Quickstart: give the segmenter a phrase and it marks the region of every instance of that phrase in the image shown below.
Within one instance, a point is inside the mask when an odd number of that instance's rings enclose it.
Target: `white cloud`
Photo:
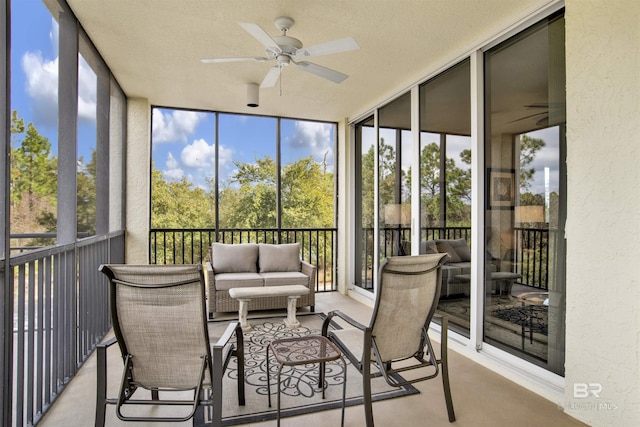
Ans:
[[[163,170],[162,173],[165,178],[169,180],[180,180],[185,175],[183,170],[181,169],[178,161],[173,157],[172,153],[169,152],[167,156],[166,165],[167,169]]]
[[[33,106],[34,122],[54,126],[57,124],[58,82],[58,57],[50,61],[44,59],[41,52],[26,52],[22,58],[22,67],[26,75],[26,92],[34,101]]]
[[[84,58],[81,55],[79,62],[78,89],[78,116],[79,120],[85,120],[91,122],[96,122],[97,84],[97,77]]]
[[[33,101],[32,105],[34,117],[33,121],[50,126],[57,126],[58,96],[58,67],[59,59],[47,60],[43,58],[42,53],[38,52],[26,52],[22,58],[22,67],[26,77],[26,92]],[[97,79],[95,73],[81,56],[79,64],[78,85],[78,116],[80,120],[95,122],[96,118],[96,101]]]
[[[230,165],[233,165],[233,160],[234,152],[233,148],[228,148],[221,144],[219,147],[218,157],[220,169],[225,168]]]
[[[325,123],[297,121],[295,127],[294,135],[287,141],[289,145],[295,148],[306,148],[310,150],[310,154],[318,161],[323,161],[326,154],[326,160],[328,164],[333,164],[333,139],[331,133],[333,125]]]
[[[214,144],[210,145],[203,139],[197,139],[191,144],[186,146],[181,153],[181,160],[186,167],[191,168],[203,168],[208,167],[213,168],[215,156],[215,149]]]
[[[199,122],[205,118],[205,113],[177,110],[171,112],[166,114],[158,109],[154,109],[152,121],[152,136],[154,143],[169,142],[187,142],[190,135],[194,133]]]

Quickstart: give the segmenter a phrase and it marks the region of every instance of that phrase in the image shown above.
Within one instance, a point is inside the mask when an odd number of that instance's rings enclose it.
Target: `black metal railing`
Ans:
[[[513,259],[507,260],[513,262],[515,272],[522,275],[521,283],[533,287],[548,290],[549,280],[549,272],[550,248],[557,236],[557,230],[530,228],[515,228]]]
[[[530,228],[514,228],[514,247],[509,256],[510,267],[513,272],[521,274],[522,278],[518,283],[541,289],[548,289],[549,247],[549,239],[555,239],[555,232],[548,229]],[[388,256],[407,255],[411,253],[411,229],[407,227],[399,227],[384,227],[379,230],[380,256],[382,260]],[[362,286],[366,289],[372,289],[372,278],[374,246],[374,228],[362,228],[362,235]],[[464,238],[467,242],[471,243],[471,227],[453,227],[439,228],[423,227],[420,232],[421,241],[443,239],[457,239]]]
[[[208,251],[213,242],[232,244],[247,243],[300,243],[302,259],[316,266],[316,292],[331,291],[337,290],[336,276],[337,272],[336,258],[336,228],[249,229],[163,229],[158,228],[150,230],[150,264],[187,264],[202,263],[208,259]]]
[[[104,236],[92,237],[70,244],[43,248],[10,257],[10,282],[14,286],[9,290],[9,297],[13,299],[13,357],[11,361],[13,368],[13,426],[31,426],[38,422],[111,326],[108,311],[108,298],[106,281],[98,271],[99,264],[111,262],[124,263],[124,231]]]

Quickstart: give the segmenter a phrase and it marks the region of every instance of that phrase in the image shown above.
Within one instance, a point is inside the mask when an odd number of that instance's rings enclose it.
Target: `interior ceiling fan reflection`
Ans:
[[[282,68],[291,64],[302,70],[339,84],[346,79],[349,75],[302,59],[355,50],[359,50],[359,46],[353,38],[349,37],[315,45],[305,48],[300,40],[286,35],[296,21],[289,17],[278,17],[274,22],[277,28],[281,31],[283,35],[271,37],[259,25],[252,23],[237,23],[265,47],[265,56],[251,57],[237,57],[202,59],[202,63],[217,63],[247,61],[255,61],[259,62],[276,61],[275,65],[269,70],[259,87],[264,88],[274,87],[281,74]]]
[[[532,114],[521,117],[507,123],[514,123],[520,121],[531,119],[536,119],[536,126],[549,126],[549,117],[550,111],[557,117],[560,113],[563,118],[565,114],[564,112],[565,104],[563,103],[534,103],[524,106],[528,109],[541,109],[546,110]]]

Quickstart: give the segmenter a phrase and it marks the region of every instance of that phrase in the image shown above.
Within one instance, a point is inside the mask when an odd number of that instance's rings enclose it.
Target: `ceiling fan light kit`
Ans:
[[[348,37],[304,48],[301,41],[286,34],[296,22],[290,17],[281,16],[274,20],[276,27],[281,31],[283,35],[271,37],[259,25],[252,23],[238,23],[242,28],[265,47],[265,57],[239,57],[202,59],[202,63],[215,63],[245,61],[276,61],[276,65],[269,69],[259,88],[267,88],[275,86],[283,67],[293,64],[299,69],[339,84],[346,79],[348,75],[314,63],[307,62],[306,59],[311,57],[356,50],[360,48],[353,38]],[[300,59],[305,59],[305,61],[296,62]],[[257,91],[255,101],[257,107]],[[249,101],[249,86],[247,92]]]

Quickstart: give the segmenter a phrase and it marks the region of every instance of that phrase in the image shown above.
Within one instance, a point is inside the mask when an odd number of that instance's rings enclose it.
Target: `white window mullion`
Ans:
[[[411,181],[411,255],[418,255],[420,250],[421,229],[420,216],[420,144],[421,144],[420,137],[420,88],[416,84],[411,90],[411,111],[412,157],[411,167],[413,171]]]
[[[483,54],[479,50],[470,55],[471,101],[471,134],[472,138],[471,147],[472,158],[471,165],[471,177],[472,183],[471,206],[472,225],[471,236],[471,255],[470,312],[470,342],[477,349],[482,348],[483,333],[484,287],[485,265],[484,246],[485,238],[484,185],[485,181],[484,166],[485,155],[484,144],[483,63]]]

